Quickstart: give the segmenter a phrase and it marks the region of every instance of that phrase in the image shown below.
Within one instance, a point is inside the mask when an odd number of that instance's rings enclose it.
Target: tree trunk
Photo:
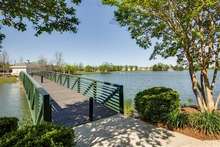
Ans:
[[[200,93],[199,87],[194,84],[193,85],[193,91],[197,101],[197,103],[200,108],[201,112],[207,111],[207,107],[205,101],[204,100],[204,96],[203,98],[201,91]],[[194,81],[197,81],[197,79],[194,79]]]
[[[214,110],[215,110],[215,106],[214,102],[213,93],[208,87],[206,87],[206,91],[207,95],[206,94],[207,105],[208,111],[211,112]]]
[[[197,101],[197,103],[200,108],[201,112],[207,111],[210,112],[214,111],[216,107],[215,108],[215,104],[213,96],[213,91],[210,86],[208,81],[208,77],[206,72],[203,72],[201,87],[200,86],[196,77],[195,73],[192,73],[190,72],[192,84],[192,88]]]
[[[202,112],[206,110],[206,107],[204,103],[205,103],[201,92],[199,89],[200,89],[198,86],[198,79],[197,81],[196,76],[192,69],[193,68],[189,68],[189,71],[191,79],[192,85],[192,89],[196,98],[197,102],[197,103],[199,106]]]
[[[205,95],[204,100],[206,101],[207,107],[209,112],[212,112],[215,108],[214,100],[213,95],[213,90],[211,89],[211,85],[210,85],[208,77],[208,73],[206,69],[204,70],[202,70],[204,77],[203,75],[205,88],[204,90],[206,91],[204,91]]]

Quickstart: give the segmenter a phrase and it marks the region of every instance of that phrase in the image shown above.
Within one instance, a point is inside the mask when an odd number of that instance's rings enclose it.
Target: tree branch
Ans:
[[[215,65],[214,70],[213,77],[211,85],[211,89],[213,90],[216,80],[219,66],[219,62],[218,59],[220,48],[218,48],[215,55]],[[219,40],[219,42],[220,42],[220,41]]]

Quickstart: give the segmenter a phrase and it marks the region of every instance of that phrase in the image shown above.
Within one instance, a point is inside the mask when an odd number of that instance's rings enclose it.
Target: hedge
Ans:
[[[27,147],[31,146],[42,147],[58,147],[56,146],[63,147],[70,147],[74,146],[74,132],[72,128],[62,127],[64,126],[59,126],[47,123],[48,124],[44,124],[33,126],[27,126],[23,128],[5,135],[0,139],[0,146],[3,147]]]
[[[142,118],[146,119],[149,121],[154,123],[159,122],[166,122],[168,119],[170,114],[177,113],[179,112],[180,104],[179,94],[175,91],[169,88],[163,87],[155,87],[148,89],[138,93],[135,98],[135,108]]]

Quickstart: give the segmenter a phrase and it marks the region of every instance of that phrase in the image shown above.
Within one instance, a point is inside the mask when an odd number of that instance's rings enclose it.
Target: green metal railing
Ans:
[[[44,71],[46,72],[37,73],[44,77],[61,85],[74,90],[88,97],[93,99],[98,102],[115,111],[124,114],[124,110],[123,91],[123,87],[122,85],[114,84],[106,82],[99,81],[86,78],[74,75],[60,73],[52,72],[48,72]]]
[[[24,89],[25,89],[27,99],[31,113],[33,122],[36,126],[36,124],[40,124],[41,122],[46,121],[51,122],[51,112],[50,97],[48,93],[36,82],[35,81],[28,73],[24,72],[20,72],[20,74],[19,76],[21,81],[22,81]]]

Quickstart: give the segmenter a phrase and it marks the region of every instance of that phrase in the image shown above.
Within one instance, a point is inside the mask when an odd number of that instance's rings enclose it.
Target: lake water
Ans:
[[[20,122],[21,123],[30,121],[30,114],[27,101],[23,90],[20,85],[20,83],[15,83],[11,84],[0,84],[0,117],[9,116],[15,117],[19,118]]]
[[[158,86],[163,86],[172,88],[178,91],[182,100],[185,100],[191,98],[195,101],[193,92],[191,88],[191,83],[188,71],[184,71],[178,72],[174,71],[170,72],[153,72],[147,71],[149,72],[116,72],[108,74],[91,74],[83,75],[83,77],[86,77],[102,81],[110,82],[118,84],[122,84],[124,87],[124,93],[125,99],[133,99],[138,92],[151,87]],[[220,91],[220,78],[218,75],[216,84],[215,95],[217,95]]]

